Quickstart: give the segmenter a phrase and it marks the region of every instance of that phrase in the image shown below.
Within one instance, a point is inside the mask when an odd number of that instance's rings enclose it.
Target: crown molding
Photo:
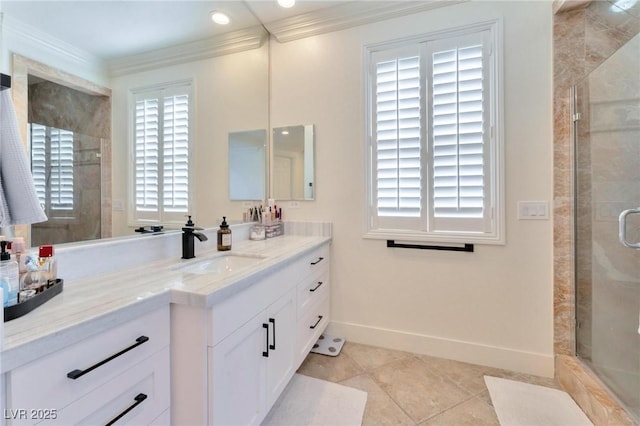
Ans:
[[[143,53],[115,59],[108,61],[109,76],[119,76],[127,74],[150,70],[162,67],[196,61],[257,48],[269,37],[267,31],[260,25],[201,40]]]
[[[426,1],[367,2],[352,1],[327,8],[275,21],[264,25],[268,31],[280,42],[286,42],[324,33],[340,30],[402,16],[421,12],[465,2],[470,0],[430,0]]]
[[[21,49],[25,47],[41,52],[45,55],[51,57],[55,57],[70,65],[67,68],[73,69],[80,66],[82,69],[99,70],[104,69],[105,63],[100,57],[94,55],[71,44],[54,37],[33,26],[29,25],[6,14],[2,14],[2,26],[5,38],[15,38],[11,45],[10,49],[15,53],[22,54]]]

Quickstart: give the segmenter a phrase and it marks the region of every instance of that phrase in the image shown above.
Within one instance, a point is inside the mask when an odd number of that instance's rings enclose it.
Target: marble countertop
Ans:
[[[284,235],[276,238],[259,241],[246,240],[233,243],[232,252],[200,251],[196,250],[196,258],[188,260],[176,258],[155,261],[136,267],[92,277],[65,280],[63,292],[25,316],[5,323],[2,353],[2,372],[7,371],[95,334],[171,303],[175,303],[207,308],[251,285],[257,276],[265,274],[290,262],[329,241],[330,237],[318,236]],[[181,267],[204,259],[222,256],[228,253],[261,257],[254,263],[233,272],[221,275],[211,274],[196,274],[183,271]]]

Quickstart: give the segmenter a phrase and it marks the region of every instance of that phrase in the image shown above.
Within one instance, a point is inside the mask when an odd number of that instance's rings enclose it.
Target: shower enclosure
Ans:
[[[640,35],[637,35],[597,68],[580,84],[573,88],[574,102],[575,174],[575,251],[576,319],[576,353],[610,389],[636,420],[640,421],[640,84]]]

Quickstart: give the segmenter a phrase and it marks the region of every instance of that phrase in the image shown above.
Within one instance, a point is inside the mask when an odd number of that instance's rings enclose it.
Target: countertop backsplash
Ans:
[[[101,240],[94,243],[80,243],[66,244],[56,248],[56,254],[59,278],[67,280],[73,280],[98,274],[102,274],[140,266],[144,264],[164,259],[179,259],[182,254],[182,232],[176,230],[157,234],[148,234],[136,235],[126,238],[117,238]],[[284,221],[285,235],[326,236],[331,237],[331,223],[326,222]],[[203,242],[195,241],[196,258],[200,252],[216,249],[218,227],[204,229],[202,232],[207,236],[208,240]],[[254,223],[230,224],[232,232],[232,241],[237,242],[249,239],[250,230]]]

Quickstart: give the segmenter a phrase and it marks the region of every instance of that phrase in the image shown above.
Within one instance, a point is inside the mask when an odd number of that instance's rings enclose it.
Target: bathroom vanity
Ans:
[[[311,235],[287,233],[283,236],[261,241],[250,241],[239,224],[232,252],[220,253],[205,244],[196,247],[196,259],[181,260],[179,255],[166,257],[167,251],[180,251],[179,234],[149,237],[154,241],[134,240],[129,248],[98,245],[92,256],[110,258],[109,250],[134,258],[142,243],[158,252],[137,266],[128,265],[112,273],[79,274],[65,281],[65,291],[26,316],[6,323],[2,366],[5,383],[4,424],[115,424],[131,422],[135,424],[260,424],[329,321],[330,233]]]

